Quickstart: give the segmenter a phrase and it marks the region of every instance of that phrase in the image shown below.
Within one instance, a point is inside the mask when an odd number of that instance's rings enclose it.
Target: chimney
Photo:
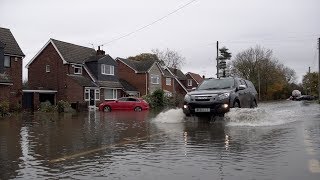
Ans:
[[[100,46],[98,46],[98,51],[97,49],[96,55],[105,55],[105,51],[101,50],[100,51]]]
[[[174,68],[174,74],[177,75],[177,68]]]

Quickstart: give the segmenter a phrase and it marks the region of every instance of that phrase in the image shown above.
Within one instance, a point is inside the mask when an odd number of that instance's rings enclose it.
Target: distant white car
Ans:
[[[300,97],[301,96],[301,92],[298,90],[293,90],[292,93],[292,97]]]

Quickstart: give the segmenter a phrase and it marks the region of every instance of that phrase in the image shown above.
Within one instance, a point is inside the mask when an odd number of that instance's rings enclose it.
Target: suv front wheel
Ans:
[[[240,108],[240,105],[238,101],[236,100],[234,103],[233,107],[236,108]]]

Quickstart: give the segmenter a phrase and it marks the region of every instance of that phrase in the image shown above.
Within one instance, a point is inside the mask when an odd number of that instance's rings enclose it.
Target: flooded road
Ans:
[[[285,101],[281,102],[261,103],[257,109],[232,109],[225,117],[214,122],[201,121],[196,118],[185,118],[181,109],[173,109],[162,113],[144,112],[113,112],[109,113],[93,112],[74,114],[28,114],[14,115],[8,118],[0,119],[0,179],[294,179],[320,179],[320,105],[313,103]]]

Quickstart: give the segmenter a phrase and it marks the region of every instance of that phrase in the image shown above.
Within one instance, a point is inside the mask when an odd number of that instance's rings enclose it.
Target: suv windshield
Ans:
[[[210,79],[203,81],[203,82],[198,88],[198,90],[203,90],[220,89],[226,89],[234,87],[234,85],[235,83],[233,78],[227,78],[225,79]]]

